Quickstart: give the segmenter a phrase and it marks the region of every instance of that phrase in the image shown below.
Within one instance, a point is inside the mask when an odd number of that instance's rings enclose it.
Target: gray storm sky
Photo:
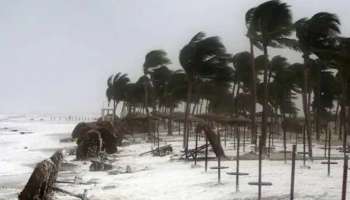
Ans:
[[[0,8],[0,113],[83,113],[98,112],[101,107],[106,104],[105,96],[106,78],[113,73],[120,72],[128,73],[133,81],[141,74],[145,54],[152,49],[163,49],[167,51],[173,63],[170,67],[174,69],[179,68],[178,59],[178,52],[196,32],[203,31],[210,35],[217,35],[221,37],[230,53],[248,50],[248,43],[245,37],[244,13],[250,8],[264,1],[257,0],[102,0],[1,0]],[[291,5],[294,21],[302,17],[309,17],[320,11],[325,11],[337,13],[342,22],[342,34],[350,37],[350,4],[348,0],[294,0],[287,3]],[[300,55],[287,50],[273,50],[274,54],[279,53],[289,58],[291,62],[300,61]]]

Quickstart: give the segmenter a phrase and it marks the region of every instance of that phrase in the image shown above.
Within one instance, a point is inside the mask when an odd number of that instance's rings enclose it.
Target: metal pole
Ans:
[[[294,198],[294,193],[295,177],[295,167],[296,151],[296,145],[293,145],[292,160],[292,164],[291,179],[291,187],[290,196],[290,200],[293,200]]]

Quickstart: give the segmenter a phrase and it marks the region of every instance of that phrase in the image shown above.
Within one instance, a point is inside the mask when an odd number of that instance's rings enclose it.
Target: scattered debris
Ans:
[[[106,163],[102,161],[95,160],[91,160],[90,171],[105,171],[110,170],[114,167],[110,164]]]
[[[171,145],[164,145],[166,146],[162,146],[158,148],[154,149],[150,151],[145,152],[138,155],[140,156],[147,155],[145,154],[152,153],[153,155],[162,156],[163,156],[171,154],[173,150]]]

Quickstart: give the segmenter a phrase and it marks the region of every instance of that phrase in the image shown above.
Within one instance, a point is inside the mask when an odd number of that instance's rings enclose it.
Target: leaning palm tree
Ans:
[[[309,104],[306,95],[308,88],[308,77],[310,62],[310,56],[313,52],[317,55],[324,49],[328,49],[332,44],[331,39],[340,32],[339,27],[338,27],[340,23],[337,17],[333,14],[328,13],[324,12],[319,12],[309,19],[305,18],[298,20],[295,24],[296,31],[296,35],[298,39],[299,46],[303,54],[304,64],[304,72],[303,103],[303,107],[305,118],[305,122],[307,134],[309,150],[309,157],[312,158],[312,132],[310,124],[309,113]]]
[[[114,76],[110,76],[107,81],[107,87],[106,94],[108,101],[108,105],[112,99],[113,101],[113,122],[115,121],[116,111],[117,107],[123,96],[124,89],[130,80],[127,75],[128,74],[123,74],[119,72]]]
[[[187,156],[189,131],[188,120],[191,105],[193,84],[201,78],[212,79],[219,78],[217,79],[227,80],[231,78],[233,71],[230,67],[227,66],[229,57],[224,46],[221,42],[218,37],[205,37],[204,32],[200,32],[191,39],[189,43],[184,46],[181,50],[179,56],[179,60],[181,65],[184,69],[186,73],[188,86],[187,89],[187,96],[185,110],[184,135],[184,147]]]
[[[149,74],[154,70],[165,65],[170,64],[170,60],[167,57],[167,55],[165,51],[161,50],[153,50],[146,54],[145,59],[143,66],[144,77],[146,78],[146,81],[144,81],[144,86],[145,96],[144,101],[145,99],[144,106],[145,108],[148,121],[147,131],[148,135],[150,135],[149,124],[149,111],[148,107],[149,93],[150,81],[148,77]]]
[[[251,11],[250,27],[251,31],[254,35],[261,43],[263,48],[264,56],[268,59],[268,46],[279,46],[275,44],[283,44],[289,39],[285,38],[290,35],[292,30],[292,17],[290,12],[289,7],[286,3],[282,3],[278,0],[272,0],[261,4]],[[266,145],[267,113],[266,108],[267,110],[268,88],[268,79],[269,67],[268,63],[265,63],[264,72],[264,80],[263,109],[262,113],[261,146],[264,148]]]
[[[260,47],[261,47],[261,45],[258,40],[255,34],[254,33],[252,25],[252,21],[254,14],[255,8],[252,8],[247,11],[245,18],[245,21],[247,29],[247,36],[249,40],[250,45],[251,73],[252,78],[251,85],[251,90],[252,104],[250,114],[251,112],[251,122],[252,122],[251,126],[252,138],[251,143],[257,145],[257,135],[256,116],[256,105],[257,101],[256,92],[256,83],[257,85],[256,79],[257,81],[256,75],[255,64],[254,45]]]

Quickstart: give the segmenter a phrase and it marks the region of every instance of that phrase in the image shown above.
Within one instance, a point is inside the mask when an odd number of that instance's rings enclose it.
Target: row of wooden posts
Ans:
[[[88,116],[50,116],[49,119],[51,121],[91,121],[96,120],[96,117]]]
[[[298,136],[296,136],[296,142],[293,146],[292,151],[291,180],[290,189],[290,200],[294,199],[295,171],[295,162],[297,154],[302,154],[303,160],[303,168],[310,168],[306,164],[306,137],[305,130],[303,130],[302,138],[303,144],[303,152],[297,152]],[[241,145],[239,129],[238,127],[234,127],[236,131],[236,137],[232,137],[234,138],[233,144],[236,151],[236,168],[234,172],[229,172],[226,174],[235,176],[236,181],[235,189],[237,193],[239,190],[239,184],[240,176],[246,176],[250,174],[240,171],[240,147]],[[258,182],[250,182],[247,184],[254,186],[258,186],[258,200],[261,200],[262,196],[262,186],[272,186],[272,183],[268,182],[264,182],[262,179],[262,159],[263,149],[259,147],[258,162]],[[330,177],[331,169],[331,165],[337,164],[337,162],[331,162],[331,131],[327,130],[326,133],[324,151],[324,157],[328,160],[320,163],[327,165],[327,173]],[[344,154],[343,178],[342,191],[342,200],[346,199],[347,180],[348,162],[348,156]],[[221,183],[221,169],[229,168],[221,165],[221,156],[217,156],[217,166],[210,168],[217,170],[218,174],[218,183]],[[273,134],[269,134],[267,152],[268,157],[270,157],[273,146]],[[205,140],[205,172],[207,172],[208,166],[208,150],[209,146],[207,137]],[[194,164],[197,165],[197,153],[199,136],[197,132],[195,135],[195,149]],[[159,148],[160,137],[158,128],[157,128],[154,135],[154,139],[153,143]],[[243,129],[243,151],[245,151],[246,145],[246,126]],[[284,160],[286,163],[287,159],[287,149],[285,141],[283,145]],[[224,144],[226,147],[227,139],[227,129],[225,129],[224,140]],[[220,131],[217,131],[218,142],[221,143]],[[180,133],[180,125],[179,127],[179,135]]]

